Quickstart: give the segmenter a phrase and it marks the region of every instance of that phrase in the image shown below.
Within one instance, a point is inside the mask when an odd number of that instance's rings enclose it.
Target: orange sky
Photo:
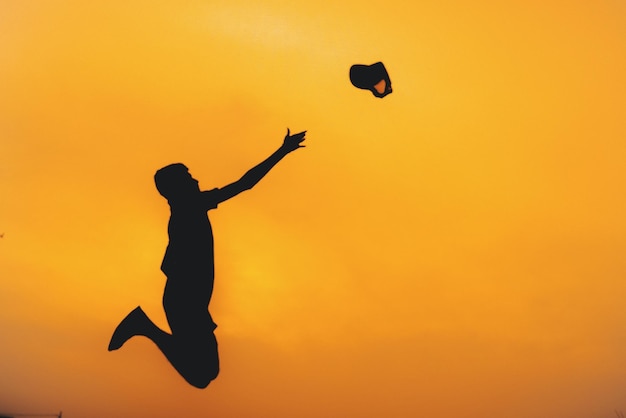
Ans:
[[[626,411],[626,216],[626,117],[626,7],[622,1],[332,1],[29,1],[0,1],[0,231],[0,330],[0,413],[64,412],[64,417],[359,417],[499,418],[614,417],[614,409]],[[165,276],[158,270],[167,241],[168,206],[153,187],[153,171],[171,162],[184,162],[203,188],[219,187],[235,180],[279,146],[286,129],[308,130],[307,148],[288,156],[256,187],[210,212],[216,240],[216,287],[210,310],[218,325],[222,373],[205,391],[188,386],[149,341],[136,338],[114,354],[105,350],[114,327],[129,310],[140,304],[160,326],[166,326],[161,300]],[[347,78],[350,65],[382,60],[388,68],[395,92],[381,100],[353,87]]]

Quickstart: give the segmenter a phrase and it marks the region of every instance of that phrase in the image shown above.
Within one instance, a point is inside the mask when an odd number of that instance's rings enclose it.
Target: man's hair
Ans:
[[[169,200],[175,196],[180,186],[180,181],[182,177],[188,173],[188,169],[183,163],[174,163],[159,169],[154,176],[155,185],[160,194]]]

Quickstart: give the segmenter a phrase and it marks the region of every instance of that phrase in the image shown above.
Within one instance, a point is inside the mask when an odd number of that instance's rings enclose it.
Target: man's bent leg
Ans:
[[[219,372],[219,359],[216,339],[213,331],[215,327],[212,321],[207,321],[206,316],[202,322],[188,320],[183,330],[175,328],[173,334],[168,334],[156,326],[147,316],[139,306],[127,315],[117,327],[111,339],[109,346],[109,351],[118,350],[128,339],[138,335],[144,336],[153,341],[180,375],[190,384],[199,388],[206,388],[210,382],[216,378]]]

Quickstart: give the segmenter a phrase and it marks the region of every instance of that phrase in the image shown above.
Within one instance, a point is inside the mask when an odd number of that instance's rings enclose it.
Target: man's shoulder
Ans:
[[[208,210],[216,208],[221,200],[220,188],[215,188],[210,190],[204,191],[201,192],[203,206]]]

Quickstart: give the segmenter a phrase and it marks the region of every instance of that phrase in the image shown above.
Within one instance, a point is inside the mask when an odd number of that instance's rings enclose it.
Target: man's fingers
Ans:
[[[295,137],[301,137],[305,135],[307,131],[303,131],[292,135],[289,135],[289,130],[288,132],[288,136]]]
[[[285,140],[289,140],[293,141],[298,144],[299,144],[305,140],[306,130],[292,135],[290,134],[290,130],[291,129],[287,128],[287,136],[286,134]],[[297,147],[305,147],[301,145],[300,145]]]

